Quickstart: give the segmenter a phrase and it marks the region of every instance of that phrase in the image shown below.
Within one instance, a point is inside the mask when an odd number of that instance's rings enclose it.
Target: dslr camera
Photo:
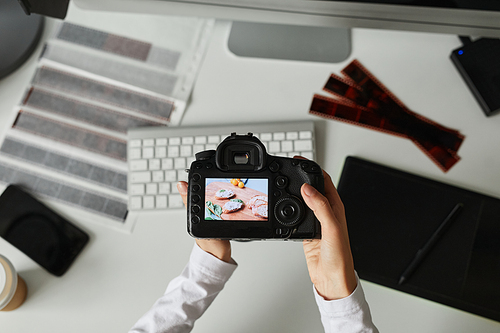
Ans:
[[[235,239],[239,240],[292,239],[298,240],[320,238],[320,224],[313,213],[302,200],[300,189],[303,184],[308,183],[324,194],[324,179],[321,167],[313,161],[268,155],[262,142],[250,133],[243,135],[232,134],[220,143],[216,150],[203,151],[196,154],[196,159],[191,165],[188,178],[188,233],[195,238]]]

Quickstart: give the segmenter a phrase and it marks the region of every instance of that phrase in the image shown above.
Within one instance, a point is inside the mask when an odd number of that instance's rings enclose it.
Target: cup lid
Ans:
[[[12,299],[15,293],[17,286],[17,274],[15,269],[11,262],[6,258],[0,254],[0,310],[4,308]]]

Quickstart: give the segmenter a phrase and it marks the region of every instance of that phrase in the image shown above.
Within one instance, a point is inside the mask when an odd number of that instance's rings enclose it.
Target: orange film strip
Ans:
[[[346,122],[367,128],[410,139],[446,173],[460,159],[457,152],[464,139],[463,135],[456,130],[445,127],[410,110],[398,99],[364,67],[355,59],[342,72],[345,78],[332,74],[323,89],[333,95],[335,99],[318,95],[314,96],[310,109],[310,113],[330,119]]]

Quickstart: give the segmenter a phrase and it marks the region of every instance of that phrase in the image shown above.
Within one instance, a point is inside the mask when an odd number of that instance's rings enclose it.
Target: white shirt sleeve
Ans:
[[[313,286],[316,301],[321,315],[321,320],[326,333],[352,333],[356,332],[371,333],[378,333],[378,330],[373,323],[372,320],[369,307],[365,299],[364,293],[358,276],[356,274],[357,282],[357,286],[353,293],[347,297],[342,299],[328,301],[318,294]]]
[[[190,261],[184,269],[180,276],[173,279],[169,284],[164,295],[156,301],[152,308],[139,319],[129,333],[178,333],[191,332],[195,321],[202,315],[222,289],[238,265],[233,260],[233,263],[226,263],[207,253],[200,248],[195,244],[190,257]]]

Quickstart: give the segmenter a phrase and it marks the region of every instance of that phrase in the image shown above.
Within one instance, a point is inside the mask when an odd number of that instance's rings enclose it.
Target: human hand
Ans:
[[[343,298],[348,296],[355,290],[357,283],[349,241],[345,214],[343,204],[333,183],[330,176],[323,171],[325,182],[325,197],[312,186],[308,184],[303,184],[301,188],[301,194],[306,204],[314,213],[317,218],[320,222],[322,231],[321,239],[307,240],[303,241],[303,246],[310,277],[318,293],[326,300],[331,300]]]
[[[231,246],[229,240],[205,239],[196,239],[196,242],[199,247],[206,252],[211,254],[221,260],[225,262],[231,262]],[[187,207],[187,197],[188,185],[185,181],[181,181],[177,183],[177,187],[185,206]]]

